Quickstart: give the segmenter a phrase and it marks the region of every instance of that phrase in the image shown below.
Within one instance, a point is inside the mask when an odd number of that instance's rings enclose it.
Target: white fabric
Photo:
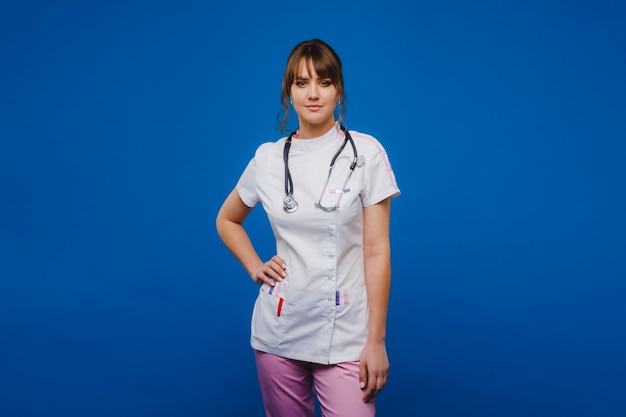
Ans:
[[[253,207],[260,201],[266,212],[276,239],[276,252],[287,264],[287,278],[273,288],[265,284],[261,286],[254,308],[251,330],[251,344],[254,349],[289,358],[324,364],[358,360],[367,337],[368,326],[367,321],[368,314],[363,257],[363,208],[400,194],[385,151],[379,142],[372,136],[350,131],[359,155],[364,155],[365,163],[355,169],[346,186],[338,210],[326,212],[314,206],[319,198],[328,174],[330,162],[344,140],[344,133],[336,126],[319,138],[299,139],[294,135],[289,156],[289,166],[294,185],[293,195],[299,205],[297,211],[288,214],[283,210],[284,186],[283,150],[286,138],[261,145],[240,178],[236,188],[246,206]],[[336,161],[329,185],[324,191],[323,205],[330,206],[335,204],[354,155],[349,141]]]

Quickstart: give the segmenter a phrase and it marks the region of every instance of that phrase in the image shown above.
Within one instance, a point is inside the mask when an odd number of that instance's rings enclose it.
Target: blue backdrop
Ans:
[[[261,416],[262,408],[248,337],[250,316],[257,287],[216,237],[213,218],[258,144],[281,137],[276,127],[281,79],[287,54],[298,41],[318,36],[333,45],[344,61],[349,127],[375,135],[387,149],[403,194],[392,203],[393,286],[389,316],[388,348],[392,365],[390,382],[379,398],[380,417],[626,416],[626,195],[626,59],[626,6],[618,1],[476,1],[220,2],[180,1],[4,2],[0,8],[1,93],[0,110],[0,415],[14,417]],[[273,241],[261,209],[245,221],[263,257],[273,255]]]

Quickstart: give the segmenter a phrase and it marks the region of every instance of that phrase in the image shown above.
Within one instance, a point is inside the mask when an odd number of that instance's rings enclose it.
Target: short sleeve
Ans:
[[[238,181],[236,188],[244,204],[250,207],[254,207],[259,200],[256,181],[257,176],[256,173],[257,169],[256,164],[256,160],[253,158],[248,164]]]
[[[366,157],[364,168],[365,168],[364,188],[361,196],[364,208],[373,205],[387,198],[399,196],[400,192],[396,182],[395,175],[392,169],[387,153],[381,144],[373,137],[369,137],[370,140],[371,150]]]

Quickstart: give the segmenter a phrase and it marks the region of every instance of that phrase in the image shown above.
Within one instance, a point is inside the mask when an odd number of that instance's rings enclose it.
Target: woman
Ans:
[[[345,93],[340,59],[333,49],[321,40],[314,39],[297,44],[288,58],[282,86],[282,102],[285,114],[280,127],[284,131],[291,105],[298,117],[298,130],[276,142],[262,144],[218,212],[216,223],[219,236],[260,288],[252,316],[251,337],[267,417],[287,417],[314,416],[314,399],[316,394],[324,416],[375,416],[375,398],[387,382],[389,363],[386,351],[386,320],[390,286],[390,246],[389,239],[390,199],[400,193],[383,146],[371,136],[345,129],[342,124]],[[276,240],[276,255],[264,262],[258,255],[242,224],[257,202],[262,203],[270,221]]]

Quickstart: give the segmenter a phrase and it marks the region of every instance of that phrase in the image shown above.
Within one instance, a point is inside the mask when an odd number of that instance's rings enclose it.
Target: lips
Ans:
[[[321,106],[317,105],[312,105],[310,106],[306,106],[306,108],[312,111],[317,111],[317,110],[321,109]]]

